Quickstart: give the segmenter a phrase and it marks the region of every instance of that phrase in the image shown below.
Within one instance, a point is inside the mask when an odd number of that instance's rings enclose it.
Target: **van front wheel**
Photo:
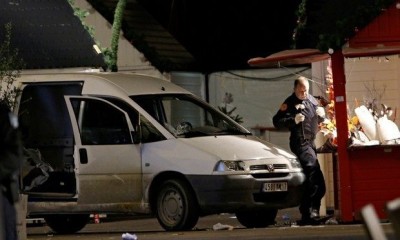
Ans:
[[[55,232],[61,234],[72,234],[77,232],[81,230],[88,223],[90,215],[86,214],[55,214],[53,215],[46,215],[44,218],[48,226]]]
[[[158,221],[163,228],[168,231],[172,231],[189,230],[193,228],[197,223],[199,216],[199,212],[198,207],[196,203],[197,202],[195,198],[187,184],[182,181],[176,179],[172,179],[164,182],[159,189],[157,197],[156,206],[156,213]]]

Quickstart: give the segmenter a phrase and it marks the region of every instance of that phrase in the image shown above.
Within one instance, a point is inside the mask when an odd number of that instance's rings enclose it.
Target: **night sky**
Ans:
[[[246,63],[249,58],[260,56],[264,57],[278,51],[290,48],[292,44],[292,36],[297,20],[296,11],[300,0],[281,0],[277,1],[265,0],[229,1],[221,0],[140,0],[144,6],[165,28],[169,30],[196,59],[199,66],[205,71],[212,71],[250,68]]]

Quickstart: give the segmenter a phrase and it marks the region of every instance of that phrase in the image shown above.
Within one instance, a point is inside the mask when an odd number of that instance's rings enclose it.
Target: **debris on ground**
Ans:
[[[325,223],[327,225],[338,225],[339,223],[337,219],[333,217],[333,218],[328,219]]]
[[[135,234],[125,233],[123,234],[122,235],[122,240],[136,240],[138,239],[136,235]]]
[[[214,225],[213,224],[213,229],[214,231],[219,230],[233,230],[234,228],[234,227],[230,225],[220,224],[222,223],[218,223]]]

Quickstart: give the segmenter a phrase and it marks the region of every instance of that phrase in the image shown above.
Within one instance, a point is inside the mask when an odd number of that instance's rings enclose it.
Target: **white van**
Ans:
[[[300,165],[295,156],[271,144],[261,140],[218,110],[212,107],[189,92],[167,81],[143,75],[112,73],[76,73],[71,74],[22,75],[20,79],[22,93],[19,99],[17,109],[25,148],[26,162],[21,174],[21,190],[28,195],[28,215],[33,216],[42,216],[54,231],[60,233],[72,233],[84,228],[91,213],[154,214],[163,228],[167,230],[189,230],[195,226],[200,216],[219,213],[235,213],[240,223],[247,227],[264,227],[274,222],[278,209],[298,206],[304,178]]]

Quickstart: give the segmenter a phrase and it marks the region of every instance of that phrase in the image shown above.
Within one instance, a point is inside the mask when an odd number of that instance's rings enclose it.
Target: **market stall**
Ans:
[[[364,134],[369,130],[380,131],[382,135],[373,137],[369,136],[365,139],[359,139],[359,136],[352,139],[352,131],[347,107],[345,62],[346,58],[382,57],[400,54],[400,7],[396,3],[365,28],[359,31],[342,49],[336,50],[330,49],[327,53],[314,49],[304,49],[288,50],[274,54],[264,58],[254,58],[249,60],[249,65],[257,67],[276,67],[330,60],[331,64],[333,81],[332,86],[334,90],[332,95],[335,113],[334,118],[336,129],[335,143],[338,147],[334,153],[336,167],[335,179],[337,204],[338,218],[341,222],[352,222],[361,220],[360,211],[363,206],[372,203],[381,219],[387,219],[386,208],[386,203],[391,200],[400,196],[400,174],[400,139],[397,135],[398,127],[393,128],[392,121],[379,130],[378,120],[374,117],[372,122],[368,122],[370,116],[375,117],[366,106],[360,106],[361,113],[355,114],[361,126],[358,131]],[[368,144],[350,144],[360,140],[364,140],[369,142]],[[397,74],[397,81],[400,82],[400,74]],[[392,23],[391,27],[387,27],[388,22]],[[369,141],[375,141],[371,145]]]

